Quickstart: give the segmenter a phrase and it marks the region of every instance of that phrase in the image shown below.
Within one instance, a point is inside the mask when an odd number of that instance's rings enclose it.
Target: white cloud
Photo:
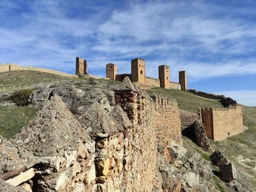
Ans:
[[[1,25],[0,30],[1,47],[0,52],[3,57],[1,63],[8,62],[45,67],[55,67],[62,71],[64,65],[73,70],[76,55],[90,60],[89,64],[92,69],[105,68],[105,63],[115,62],[119,65],[120,71],[130,72],[130,60],[137,57],[145,58],[147,65],[147,75],[157,77],[157,65],[167,64],[171,66],[171,77],[176,78],[179,70],[186,69],[191,80],[199,80],[203,78],[244,74],[256,74],[255,61],[256,25],[254,21],[233,16],[237,14],[255,16],[253,9],[240,7],[227,12],[227,7],[218,6],[202,1],[173,1],[169,2],[155,1],[149,1],[145,3],[140,3],[136,1],[130,1],[122,7],[115,7],[109,2],[109,6],[97,5],[92,1],[85,2],[61,1],[48,1],[38,0],[28,4],[23,4],[28,10],[16,14],[10,22],[16,24],[13,26]],[[18,10],[21,11],[17,2],[1,1],[0,5],[5,8],[2,14]]]

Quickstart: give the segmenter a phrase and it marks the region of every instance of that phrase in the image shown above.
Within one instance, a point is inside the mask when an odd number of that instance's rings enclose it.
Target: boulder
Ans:
[[[226,164],[227,162],[227,160],[219,150],[216,150],[210,157],[213,164],[219,167],[223,164]]]
[[[210,145],[208,141],[208,138],[206,134],[205,129],[203,125],[200,121],[196,120],[195,122],[194,120],[193,126],[197,141],[197,144],[201,147],[206,151],[208,151],[212,152],[211,146]]]

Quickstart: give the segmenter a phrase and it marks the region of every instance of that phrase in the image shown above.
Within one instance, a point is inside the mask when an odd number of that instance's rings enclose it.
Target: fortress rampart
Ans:
[[[200,110],[201,112],[201,118],[206,131],[207,135],[210,139],[217,140],[223,140],[230,136],[240,133],[245,130],[243,123],[242,110],[242,106],[237,105],[239,106],[232,106],[228,108],[205,108]]]
[[[110,63],[106,65],[106,77],[112,80],[121,81],[127,76],[129,77],[132,82],[135,82],[141,84],[139,85],[143,85],[151,87],[160,87],[168,89],[176,89],[187,90],[187,78],[186,71],[179,71],[179,82],[171,82],[170,79],[170,67],[166,65],[162,65],[158,67],[158,79],[146,76],[146,67],[145,62],[143,59],[137,58],[132,60],[131,61],[131,73],[129,74],[118,74],[118,68],[116,64]]]
[[[0,67],[0,72],[17,71],[29,71],[29,70],[41,72],[49,73],[53,74],[58,75],[69,77],[78,77],[75,75],[73,75],[62,72],[49,69],[34,67],[29,66],[25,67],[15,64],[1,64]]]

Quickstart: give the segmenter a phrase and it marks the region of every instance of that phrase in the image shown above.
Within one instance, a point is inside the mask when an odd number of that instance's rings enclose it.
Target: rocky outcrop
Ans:
[[[4,181],[0,181],[0,190],[4,191],[8,188],[16,190],[60,192],[69,191],[84,192],[113,191],[122,192],[126,191],[183,192],[207,191],[216,192],[212,179],[212,166],[197,153],[191,153],[182,146],[180,114],[177,102],[172,99],[156,94],[151,97],[144,92],[137,86],[133,84],[127,78],[117,88],[110,85],[100,85],[97,80],[74,82],[63,85],[53,85],[36,91],[30,96],[30,100],[34,105],[41,106],[41,110],[36,114],[35,118],[31,121],[10,141],[0,138],[0,158],[2,162],[0,176]],[[17,186],[10,186],[10,183]]]
[[[197,144],[201,147],[206,151],[212,152],[211,146],[210,145],[208,141],[208,138],[206,134],[205,129],[203,125],[200,121],[196,120],[197,121],[194,121],[193,125],[192,125],[194,129],[195,135],[197,140]]]

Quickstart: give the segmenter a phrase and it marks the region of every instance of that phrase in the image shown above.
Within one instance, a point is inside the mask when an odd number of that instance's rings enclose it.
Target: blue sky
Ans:
[[[157,77],[158,66],[165,64],[170,66],[171,72],[171,81],[178,81],[178,71],[187,70],[189,88],[229,96],[246,105],[256,106],[256,0],[213,0],[209,1],[197,0],[142,1],[136,0],[118,1],[96,0],[0,0],[0,64],[14,63],[26,66],[34,66],[52,69],[74,74],[75,68],[75,56],[87,59],[89,66],[89,73],[105,77],[105,65],[110,62],[117,64],[119,73],[130,73],[130,60],[138,57],[146,60],[146,76]]]

